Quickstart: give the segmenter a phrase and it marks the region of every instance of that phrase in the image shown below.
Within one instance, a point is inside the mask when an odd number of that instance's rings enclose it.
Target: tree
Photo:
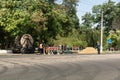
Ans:
[[[120,24],[119,26],[120,20],[120,13],[119,15],[120,11],[120,2],[116,4],[115,9],[115,16],[112,23],[112,27],[117,30],[118,29],[120,29]]]
[[[87,13],[83,16],[82,17],[83,23],[82,23],[85,28],[86,26],[86,29],[89,29],[93,27],[93,24],[94,18],[91,13]]]
[[[1,43],[3,47],[11,42],[12,45],[16,36],[20,35],[20,36],[27,33],[27,34],[31,34],[36,42],[39,42],[39,40],[43,40],[46,43],[50,43],[50,40],[56,40],[58,35],[59,35],[63,37],[70,35],[73,32],[74,28],[78,27],[79,25],[78,17],[76,15],[76,10],[75,8],[76,0],[72,0],[69,4],[71,7],[69,7],[69,12],[65,9],[68,8],[68,7],[62,4],[56,4],[55,1],[57,0],[4,0],[6,1],[0,0],[0,22],[1,32],[0,34],[4,34],[4,37],[3,40],[1,35],[0,39],[1,37],[2,41],[0,41],[0,45]],[[6,41],[9,40],[11,41]],[[73,3],[72,2],[75,1]],[[68,1],[69,3],[69,0]],[[70,12],[72,13],[69,13]]]
[[[95,19],[94,21],[96,22],[94,23],[98,23],[98,27],[100,27],[101,18],[101,14],[103,11],[104,24],[105,30],[107,35],[109,31],[113,29],[112,24],[114,18],[115,12],[115,2],[114,2],[110,0],[106,3],[104,3],[101,5],[94,6],[92,10],[93,10],[93,12]]]

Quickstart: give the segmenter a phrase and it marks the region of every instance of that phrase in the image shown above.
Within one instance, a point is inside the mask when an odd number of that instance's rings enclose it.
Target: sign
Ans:
[[[108,44],[112,44],[112,39],[109,39],[107,40]]]

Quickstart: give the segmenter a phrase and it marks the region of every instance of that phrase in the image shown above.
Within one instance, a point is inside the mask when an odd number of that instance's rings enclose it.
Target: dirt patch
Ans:
[[[97,49],[96,49],[92,47],[86,47],[86,48],[82,50],[77,54],[94,54],[92,53],[97,54]]]

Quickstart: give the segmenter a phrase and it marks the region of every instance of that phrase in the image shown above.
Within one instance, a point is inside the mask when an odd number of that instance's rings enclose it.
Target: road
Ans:
[[[73,54],[67,55],[34,55],[36,54],[30,55],[24,54],[22,55],[0,55],[0,80],[120,80],[120,54],[114,54],[96,55],[77,55]]]

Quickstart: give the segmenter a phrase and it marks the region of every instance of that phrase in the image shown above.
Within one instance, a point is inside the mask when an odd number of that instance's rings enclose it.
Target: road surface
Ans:
[[[0,80],[120,80],[120,54],[116,54],[96,55],[77,55],[73,54],[67,55],[30,55],[31,54],[27,55],[23,54],[24,55],[0,55]]]

